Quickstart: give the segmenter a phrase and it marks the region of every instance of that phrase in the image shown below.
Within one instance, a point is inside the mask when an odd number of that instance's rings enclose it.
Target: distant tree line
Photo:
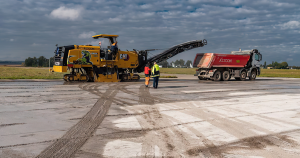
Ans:
[[[166,61],[165,61],[158,63],[158,65],[162,65],[162,67],[172,67],[172,63],[176,64],[175,65],[175,66],[184,67],[190,67],[190,64],[192,64],[192,61],[191,60],[187,60],[186,62],[182,59],[178,60],[174,61],[176,62],[173,61],[169,63]]]
[[[300,69],[300,66],[291,66],[292,69]]]
[[[272,61],[272,64],[267,65],[265,61],[263,66],[264,68],[271,67],[274,69],[289,69],[288,63],[287,62],[283,62],[279,63],[275,61],[276,62]]]
[[[49,59],[48,59],[43,56],[38,57],[40,58],[32,57],[34,58],[29,57],[26,59],[25,60],[24,64],[26,65],[24,66],[31,67],[48,67],[49,65]],[[50,66],[52,67],[54,64],[54,59],[52,56],[50,59]]]

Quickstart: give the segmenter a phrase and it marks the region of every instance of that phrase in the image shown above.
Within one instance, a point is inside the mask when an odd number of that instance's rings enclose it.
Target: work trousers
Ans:
[[[153,87],[156,88],[158,87],[159,76],[155,77],[153,77]]]
[[[150,75],[149,74],[145,74],[145,85],[148,86],[149,84],[150,79]]]

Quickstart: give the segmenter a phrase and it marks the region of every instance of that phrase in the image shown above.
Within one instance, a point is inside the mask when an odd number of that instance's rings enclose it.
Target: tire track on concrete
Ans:
[[[80,149],[84,144],[92,135],[103,120],[105,116],[108,111],[113,99],[119,91],[117,87],[120,87],[115,85],[110,87],[100,98],[86,115],[75,125],[68,130],[63,136],[48,147],[37,156],[41,158],[52,157],[62,157],[60,158],[70,157],[74,155],[78,149]],[[80,87],[89,91],[89,92],[93,91],[91,87],[96,88],[97,86],[93,84],[90,88],[86,85],[80,86]]]
[[[128,90],[124,88],[121,89],[121,91],[125,92],[123,93],[132,94],[130,95],[138,96],[141,103],[149,104],[147,100],[147,102],[142,101],[141,99],[146,99],[155,101],[156,100],[160,102],[167,102],[169,101],[164,99],[151,95],[150,96],[149,88],[145,88],[144,84],[143,86],[142,84],[139,89],[139,93],[136,93]]]
[[[99,89],[91,88],[92,89],[87,88],[87,85],[83,86],[81,84],[80,88],[81,88],[88,91],[93,94],[94,94],[98,96],[102,96],[103,94],[103,92],[99,92],[101,91]],[[123,97],[119,97],[121,98],[114,98],[114,100],[112,100],[112,102],[118,105],[129,105],[131,106],[136,104],[131,103],[121,100]],[[121,83],[119,83],[120,87],[119,85],[119,90],[123,89],[125,85],[121,85]],[[125,98],[123,99],[127,99],[129,98]],[[137,100],[132,100],[135,101]]]
[[[11,123],[9,124],[0,124],[0,128],[3,127],[11,126],[18,125],[22,125],[27,123]]]
[[[182,156],[182,150],[186,141],[182,136],[178,130],[178,129],[173,126],[169,119],[163,117],[158,108],[155,104],[155,100],[163,100],[156,97],[151,96],[148,88],[145,88],[143,84],[139,89],[139,94],[134,94],[139,96],[139,102],[143,104],[147,104],[148,108],[136,109],[136,111],[140,110],[144,112],[148,112],[141,117],[137,118],[143,128],[143,130],[147,128],[151,130],[145,134],[142,144],[142,155],[153,157],[151,156],[159,156],[154,154],[156,153],[155,146],[157,146],[161,152],[160,155],[164,157],[165,155],[172,156],[176,156],[174,157]],[[152,129],[163,129],[161,130],[157,130],[153,131]],[[169,128],[163,128],[167,126]],[[152,111],[150,113],[147,111]]]
[[[293,132],[299,132],[299,129],[295,129],[297,130],[292,130],[279,133],[249,137],[248,137],[231,142],[221,145],[195,147],[191,149],[187,150],[188,155],[191,156],[197,156],[205,150],[208,150],[213,151],[214,155],[218,157],[224,157],[223,153],[230,153],[231,151],[235,151],[242,150],[243,152],[243,156],[249,156],[272,157],[299,157],[300,153],[290,153],[283,149],[293,149],[294,147],[299,145],[297,142],[283,135],[283,134],[287,134]],[[268,148],[268,150],[265,149]]]
[[[137,118],[140,123],[141,127],[142,125],[143,130],[148,128],[149,129],[158,128],[160,123],[161,123],[165,122],[163,121],[160,113],[155,105],[155,98],[150,96],[151,95],[148,88],[147,87],[146,89],[144,85],[141,85],[139,89],[139,94],[136,94],[128,90],[122,90],[123,92],[138,96],[139,98],[139,103],[148,105],[148,108],[144,109],[143,107],[142,111],[147,112],[151,111],[151,113],[146,113],[141,117],[143,118]],[[144,136],[142,144],[142,153],[145,157],[153,155],[154,152],[155,154],[154,147],[155,145],[159,147],[163,152],[172,152],[173,147],[174,148],[172,144],[173,144],[172,140],[168,139],[169,137],[168,133],[165,130],[157,131],[157,133],[150,131],[144,134]],[[138,110],[139,109],[135,110],[137,112]]]

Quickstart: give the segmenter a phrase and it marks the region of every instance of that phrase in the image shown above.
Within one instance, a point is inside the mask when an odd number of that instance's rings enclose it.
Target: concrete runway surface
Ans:
[[[42,80],[26,82],[18,80],[10,82],[0,82],[0,157],[12,157],[16,158],[33,157],[81,157],[85,158],[96,157],[226,157],[230,158],[245,157],[257,158],[262,157],[280,157],[285,158],[300,157],[300,79],[268,78],[260,78],[255,81],[230,81],[224,82],[200,81],[194,76],[185,78],[181,77],[177,79],[161,79],[158,89],[145,88],[143,80],[139,82],[113,83],[75,83],[67,84],[59,80],[53,81]]]

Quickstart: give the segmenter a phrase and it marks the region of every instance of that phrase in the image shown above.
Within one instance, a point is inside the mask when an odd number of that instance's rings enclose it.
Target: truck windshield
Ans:
[[[262,60],[262,58],[261,54],[255,54],[255,60],[260,61]]]

